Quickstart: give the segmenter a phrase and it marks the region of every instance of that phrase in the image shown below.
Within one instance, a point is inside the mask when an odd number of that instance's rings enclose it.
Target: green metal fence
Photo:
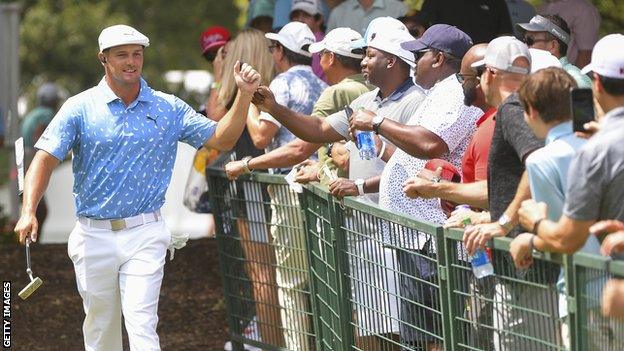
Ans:
[[[509,255],[509,238],[497,238],[489,244],[495,275],[476,280],[461,244],[462,230],[449,230],[380,209],[375,205],[351,199],[336,200],[320,185],[308,185],[298,197],[290,190],[281,176],[257,174],[229,182],[220,170],[208,170],[212,204],[215,214],[230,333],[235,349],[242,350],[242,342],[268,350],[432,350],[624,350],[624,323],[600,317],[599,301],[604,283],[611,277],[624,277],[624,263],[581,253],[569,257],[552,254],[534,254],[534,263],[528,271],[515,270]],[[560,274],[565,274],[568,294],[562,294],[556,283]],[[568,312],[566,319],[561,319],[559,307]],[[254,334],[248,332],[251,326],[259,331]],[[263,243],[260,234],[266,235],[268,242]]]

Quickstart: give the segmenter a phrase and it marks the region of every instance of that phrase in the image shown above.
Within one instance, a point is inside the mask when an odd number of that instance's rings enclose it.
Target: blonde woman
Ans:
[[[267,223],[270,218],[269,200],[266,188],[256,183],[242,181],[231,185],[230,190],[234,197],[232,214],[236,221],[236,225],[245,257],[247,275],[251,281],[254,295],[258,330],[262,342],[276,346],[284,346],[283,333],[280,328],[280,310],[276,284],[275,253],[271,245]],[[274,67],[272,58],[267,48],[269,42],[261,31],[254,29],[245,29],[239,33],[235,39],[227,44],[222,71],[229,72],[237,60],[254,65],[262,77],[262,84],[269,84],[274,75]],[[215,108],[207,110],[208,117],[217,120],[229,109],[236,95],[236,84],[233,78],[225,74],[220,84]],[[245,129],[233,150],[232,159],[238,159],[248,156],[256,157],[265,151],[255,147],[250,137],[249,132]],[[251,105],[249,114],[257,114],[256,106]]]

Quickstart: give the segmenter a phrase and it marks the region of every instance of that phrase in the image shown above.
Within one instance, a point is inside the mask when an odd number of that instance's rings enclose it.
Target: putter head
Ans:
[[[18,293],[18,295],[21,299],[25,300],[26,299],[36,290],[43,284],[43,281],[38,277],[36,277],[24,288]]]

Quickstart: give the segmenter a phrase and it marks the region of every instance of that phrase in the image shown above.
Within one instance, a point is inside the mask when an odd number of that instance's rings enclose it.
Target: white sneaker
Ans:
[[[249,351],[262,351],[262,349],[256,347],[251,345],[245,344],[244,345],[244,350]],[[224,347],[224,351],[232,351],[233,349],[232,343],[233,342],[229,341],[225,343]]]

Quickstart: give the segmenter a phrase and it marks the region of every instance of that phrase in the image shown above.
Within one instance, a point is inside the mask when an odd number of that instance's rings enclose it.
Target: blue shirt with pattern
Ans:
[[[285,106],[294,111],[306,115],[310,115],[316,102],[325,88],[327,88],[327,84],[317,77],[312,70],[310,66],[301,65],[297,65],[280,74],[274,78],[269,87],[273,93],[278,104]],[[274,137],[271,145],[268,149],[273,150],[295,139],[294,135],[269,114],[263,112],[260,118],[275,124],[280,127],[277,133]]]
[[[123,218],[158,210],[164,204],[166,191],[170,182],[177,151],[177,142],[181,141],[199,148],[212,136],[216,128],[216,123],[195,112],[190,106],[175,96],[152,90],[142,78],[139,95],[136,100],[126,106],[103,79],[98,85],[68,99],[60,109],[34,147],[45,151],[62,161],[69,151],[73,151],[74,194],[77,216],[101,219]]]

